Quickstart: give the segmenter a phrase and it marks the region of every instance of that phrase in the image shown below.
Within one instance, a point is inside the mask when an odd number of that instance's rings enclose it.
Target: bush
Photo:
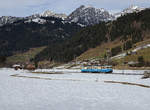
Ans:
[[[139,67],[144,66],[145,63],[144,60],[143,56],[139,56],[138,59],[139,64],[138,65]]]
[[[122,50],[121,46],[118,46],[111,49],[111,55],[114,56],[121,52]]]
[[[132,48],[132,41],[130,40],[126,42],[125,42],[123,46],[124,51],[125,50],[129,50],[128,49]]]
[[[6,57],[4,56],[0,56],[0,63],[4,63],[6,61]]]
[[[144,63],[146,67],[150,67],[150,62],[148,61],[147,61]]]

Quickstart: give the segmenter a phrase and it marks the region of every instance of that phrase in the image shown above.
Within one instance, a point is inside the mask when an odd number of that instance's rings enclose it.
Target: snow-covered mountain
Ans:
[[[31,22],[35,22],[41,24],[47,23],[46,22],[46,20],[41,17],[50,17],[59,18],[63,20],[68,17],[66,16],[68,15],[62,14],[58,14],[53,12],[49,10],[44,11],[43,13],[39,14],[34,14],[28,17],[26,17],[26,19],[25,23],[29,22],[27,23]]]
[[[2,26],[6,24],[10,24],[16,21],[23,19],[25,20],[25,23],[34,22],[41,24],[47,23],[45,22],[47,21],[41,18],[44,17],[52,17],[59,18],[63,20],[68,17],[64,14],[58,14],[53,12],[49,10],[46,11],[42,12],[44,13],[38,14],[34,14],[30,16],[24,17],[19,17],[5,16],[0,17],[0,26]]]
[[[139,12],[145,9],[146,8],[142,8],[137,6],[131,5],[130,7],[125,9],[122,11],[118,13],[113,14],[115,18],[117,18],[121,16],[125,15],[129,13]]]
[[[74,11],[68,16],[64,14],[58,14],[53,12],[49,10],[47,10],[40,14],[34,14],[30,16],[26,17],[20,17],[4,16],[0,17],[0,26],[7,24],[12,23],[18,20],[24,19],[26,24],[26,22],[35,22],[41,24],[46,23],[46,21],[41,17],[52,17],[59,18],[63,20],[68,23],[73,22],[77,23],[83,26],[86,25],[92,25],[97,24],[102,21],[107,21],[111,20],[111,21],[116,19],[122,15],[124,15],[128,13],[138,12],[145,9],[146,8],[141,8],[137,6],[133,6],[133,5],[128,8],[127,8],[122,11],[118,13],[111,14],[103,8],[97,9],[91,6],[86,6],[82,5]]]
[[[85,6],[83,5],[81,6],[71,13],[67,18],[67,20],[72,22],[76,22],[86,25],[90,25],[97,24],[101,21],[107,21],[113,19],[113,16],[107,11],[102,8],[101,9],[97,9],[93,7],[89,6]]]
[[[39,15],[42,17],[54,17],[63,19],[67,18],[67,15],[63,14],[60,13],[60,14],[55,13],[49,10],[44,11],[42,14]]]

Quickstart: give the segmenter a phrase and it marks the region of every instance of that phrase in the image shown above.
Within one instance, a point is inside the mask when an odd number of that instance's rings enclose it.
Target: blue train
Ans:
[[[112,66],[99,66],[87,65],[89,66],[84,66],[82,70],[81,68],[81,72],[86,73],[112,73],[113,71]]]

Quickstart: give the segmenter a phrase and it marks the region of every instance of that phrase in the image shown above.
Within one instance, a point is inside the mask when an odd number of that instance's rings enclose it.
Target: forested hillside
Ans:
[[[76,57],[80,55],[84,52],[91,48],[93,48],[97,46],[103,44],[101,43],[111,42],[117,39],[123,44],[117,47],[111,49],[112,55],[112,56],[115,55],[121,51],[122,51],[122,46],[124,50],[130,49],[133,45],[134,44],[143,40],[146,39],[146,32],[147,34],[150,30],[150,9],[146,9],[138,13],[133,13],[122,16],[116,20],[114,21],[105,23],[103,22],[97,25],[92,26],[84,28],[79,32],[74,35],[71,39],[61,44],[49,45],[49,47],[45,49],[35,57],[35,59],[36,61],[47,60],[59,62],[67,62],[72,60]]]
[[[17,52],[24,52],[28,50],[30,48],[45,46],[49,45],[53,43],[60,43],[67,39],[68,39],[75,33],[82,28],[80,27],[82,26],[75,24],[77,23],[68,23],[61,19],[56,18],[52,17],[42,17],[42,21],[43,20],[47,23],[41,23],[40,18],[39,21],[35,19],[35,21],[30,21],[27,19],[20,20],[15,22],[14,23],[5,25],[0,27],[0,56],[8,56],[12,55]]]

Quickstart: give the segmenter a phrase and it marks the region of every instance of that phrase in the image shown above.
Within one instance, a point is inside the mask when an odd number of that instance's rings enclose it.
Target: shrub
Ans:
[[[145,63],[144,60],[143,56],[139,56],[138,59],[139,64],[138,65],[139,67],[144,66]]]
[[[132,48],[132,41],[130,40],[126,42],[125,42],[123,46],[124,51],[125,50],[129,50],[128,49]]]
[[[0,63],[4,63],[6,61],[6,57],[4,56],[0,56]]]
[[[111,49],[111,55],[114,56],[121,52],[122,50],[121,46],[118,46]]]

